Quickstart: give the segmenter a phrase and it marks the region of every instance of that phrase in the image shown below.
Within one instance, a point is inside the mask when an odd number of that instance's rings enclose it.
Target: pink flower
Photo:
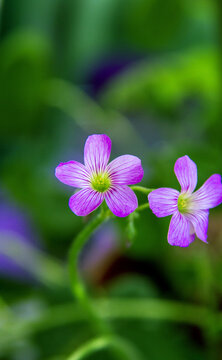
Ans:
[[[134,211],[138,205],[137,197],[131,189],[126,185],[132,185],[140,182],[143,176],[143,170],[140,159],[131,155],[124,155],[117,158],[108,164],[111,151],[111,139],[106,135],[90,135],[86,141],[84,151],[84,165],[76,161],[69,161],[58,165],[55,172],[55,176],[62,182],[68,185],[81,189],[70,198],[69,205],[72,211],[79,216],[86,216],[97,208],[105,200],[108,206],[115,216],[125,217]]]
[[[148,196],[148,200],[152,211],[157,217],[164,217],[169,215],[173,215],[170,224],[168,234],[168,242],[172,245],[187,247],[195,238],[195,234],[202,241],[207,242],[207,234],[209,209],[217,206],[222,203],[222,191],[221,176],[217,174],[212,175],[203,185],[200,189],[193,193],[197,183],[197,168],[195,163],[186,155],[177,160],[174,167],[174,171],[181,186],[181,192],[170,188],[160,188],[151,192]]]

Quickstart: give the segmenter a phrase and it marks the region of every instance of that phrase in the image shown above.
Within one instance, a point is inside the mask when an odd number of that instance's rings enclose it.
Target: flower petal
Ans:
[[[128,215],[134,211],[137,207],[138,205],[138,201],[136,196],[134,192],[129,187],[125,185],[119,186],[118,185],[113,188],[112,188],[106,193],[105,194],[105,199],[108,206],[113,213],[115,215],[119,217],[124,217]]]
[[[201,188],[194,193],[192,195],[192,199],[194,203],[194,205],[198,207],[198,209],[209,209],[217,206],[221,204],[222,202],[222,191],[221,176],[217,174],[214,174],[203,184]]]
[[[115,159],[108,165],[107,170],[111,176],[112,184],[123,185],[131,185],[136,184],[142,180],[144,174],[143,169],[141,165],[141,161],[138,157],[130,155],[122,155],[124,156],[120,156]]]
[[[193,192],[196,186],[197,182],[197,168],[195,163],[186,155],[184,157],[178,158],[176,162],[174,167],[174,171],[179,182],[181,186],[181,191],[184,192]]]
[[[164,217],[170,215],[172,215],[176,210],[177,212],[177,204],[179,193],[177,190],[169,188],[161,188],[154,190],[148,195],[148,199],[150,207],[153,213],[158,217]]]
[[[56,168],[55,172],[55,176],[63,183],[71,186],[79,188],[83,188],[89,186],[90,177],[89,172],[84,165],[76,161],[69,161],[65,163],[60,163]]]
[[[207,210],[196,210],[195,212],[185,215],[187,218],[192,224],[195,232],[198,238],[203,241],[207,243],[207,239],[208,221],[209,211]]]
[[[84,149],[84,162],[86,167],[92,172],[100,172],[104,171],[108,163],[111,151],[111,140],[108,136],[103,134],[99,135],[92,135],[87,138]]]
[[[104,198],[104,194],[95,191],[90,188],[86,188],[79,191],[70,198],[69,202],[69,206],[72,211],[78,216],[85,216],[92,212],[93,211],[103,202]]]
[[[190,233],[189,244],[191,244],[195,239],[195,233]]]
[[[188,219],[178,211],[173,214],[169,227],[168,236],[168,241],[170,245],[173,245],[183,247],[187,247],[194,239],[194,238],[193,234],[190,234],[190,223]]]

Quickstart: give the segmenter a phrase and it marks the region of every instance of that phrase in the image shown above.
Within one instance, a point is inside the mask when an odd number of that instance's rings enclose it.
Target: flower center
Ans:
[[[94,190],[102,193],[107,191],[110,187],[111,185],[111,181],[108,173],[104,172],[105,173],[94,173],[91,178],[91,185]]]
[[[188,196],[186,195],[188,194],[180,194],[178,198],[178,204],[177,202],[178,208],[178,210],[181,212],[179,213],[184,213],[188,211],[189,210],[190,200]]]

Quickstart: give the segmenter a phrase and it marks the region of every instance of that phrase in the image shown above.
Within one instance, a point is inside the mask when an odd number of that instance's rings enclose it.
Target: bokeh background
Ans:
[[[106,133],[113,139],[112,157],[129,153],[141,157],[145,173],[142,185],[149,187],[179,187],[173,169],[176,158],[188,154],[198,165],[198,185],[202,184],[212,173],[222,173],[221,114],[221,56],[222,38],[221,31],[222,13],[220,0],[37,0],[0,0],[0,360],[62,360],[95,335],[85,315],[71,295],[67,266],[68,250],[73,239],[94,214],[85,219],[77,217],[68,208],[68,199],[73,190],[57,181],[53,172],[59,162],[75,159],[82,162],[85,139],[92,133]],[[222,207],[210,212],[208,246],[197,239],[189,248],[173,248],[166,242],[169,218],[157,219],[148,209],[137,218],[111,220],[93,235],[80,257],[81,272],[96,306],[111,324],[115,332],[137,347],[145,359],[197,360],[222,359]],[[112,354],[105,350],[86,359],[114,359]],[[138,194],[141,205],[147,198]]]

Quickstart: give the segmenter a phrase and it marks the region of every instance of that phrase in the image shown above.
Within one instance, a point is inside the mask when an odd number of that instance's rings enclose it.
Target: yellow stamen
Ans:
[[[108,191],[111,185],[111,180],[108,173],[104,172],[105,173],[94,173],[91,178],[91,185],[94,190],[102,193]]]
[[[188,211],[189,210],[190,200],[188,196],[186,195],[188,194],[182,193],[184,194],[180,194],[178,198],[178,204],[177,202],[178,208],[178,210],[182,213],[184,213]]]

